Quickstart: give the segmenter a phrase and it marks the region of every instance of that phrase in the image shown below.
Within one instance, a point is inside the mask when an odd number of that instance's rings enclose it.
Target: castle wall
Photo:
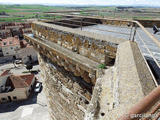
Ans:
[[[86,83],[82,78],[74,76],[73,73],[69,72],[68,72],[62,67],[58,66],[47,59],[42,55],[39,55],[39,59],[41,74],[43,81],[44,79],[43,83],[46,95],[48,99],[49,108],[50,114],[53,120],[83,120],[85,113],[86,110],[90,100],[91,99],[92,87],[91,85]]]

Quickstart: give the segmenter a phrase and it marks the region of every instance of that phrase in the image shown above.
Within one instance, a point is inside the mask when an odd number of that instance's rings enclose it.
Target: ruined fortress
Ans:
[[[63,20],[45,21],[41,21],[33,22],[31,26],[33,34],[26,34],[25,38],[39,53],[39,62],[41,69],[41,74],[45,91],[48,101],[49,110],[52,120],[122,120],[141,119],[150,120],[151,116],[140,118],[140,116],[134,116],[132,115],[155,114],[154,120],[158,120],[160,113],[159,114],[160,106],[160,95],[159,78],[157,72],[160,64],[156,61],[157,69],[153,68],[151,63],[147,61],[141,49],[140,50],[139,43],[135,40],[138,39],[136,31],[140,29],[147,35],[141,39],[144,40],[148,37],[150,39],[160,48],[160,42],[143,27],[149,27],[155,24],[159,26],[160,21],[136,21],[114,20],[89,17],[75,17],[71,16]],[[91,29],[97,25],[110,26],[129,29],[128,39],[120,38],[119,35],[115,36],[111,33],[107,34],[99,34],[105,31],[104,30],[97,33],[83,30],[88,27]],[[155,57],[151,55],[155,61]],[[122,36],[126,36],[123,33]]]

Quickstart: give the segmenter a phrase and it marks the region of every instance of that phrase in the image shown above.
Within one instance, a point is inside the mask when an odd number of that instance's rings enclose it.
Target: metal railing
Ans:
[[[146,59],[146,60],[148,64],[146,65],[150,66],[150,68],[155,72],[151,72],[153,73],[156,80],[155,81],[156,86],[158,86],[159,83],[160,85],[160,54],[158,58],[156,54],[160,53],[160,41],[159,41],[145,28],[139,23],[140,22],[135,21],[134,22],[138,27],[136,31],[136,34],[134,34],[134,41],[137,42],[141,51],[141,52]]]

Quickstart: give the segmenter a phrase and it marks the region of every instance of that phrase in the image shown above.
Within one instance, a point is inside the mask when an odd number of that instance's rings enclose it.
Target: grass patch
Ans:
[[[103,69],[104,69],[106,68],[106,64],[100,64],[99,63],[98,68]]]
[[[21,73],[30,73],[30,71],[24,71]]]

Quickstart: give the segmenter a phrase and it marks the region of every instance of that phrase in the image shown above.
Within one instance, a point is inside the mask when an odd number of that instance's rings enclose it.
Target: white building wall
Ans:
[[[6,46],[2,47],[2,51],[4,56],[7,56],[14,55],[18,54],[18,50],[20,47],[20,45],[16,45],[14,46]]]
[[[5,93],[0,93],[0,103],[7,102],[9,101],[9,96],[11,99],[11,101],[24,100],[28,98],[26,91],[26,88],[17,88],[11,92]],[[13,98],[16,97],[16,99]],[[4,99],[6,100],[3,100]]]
[[[18,52],[19,56],[19,58],[22,58],[23,63],[27,63],[27,61],[29,61],[28,55],[29,57],[31,54],[32,59],[32,62],[34,62],[38,60],[37,53],[34,49],[33,47],[27,47],[22,49],[21,48]]]
[[[11,101],[23,100],[27,99],[30,94],[32,89],[33,89],[33,86],[35,82],[35,77],[36,79],[35,75],[32,81],[31,85],[25,88],[17,88],[10,92],[6,93],[0,93],[0,103],[6,102],[10,101],[9,100],[8,96],[9,97],[11,98]],[[5,98],[7,100],[1,100]],[[13,98],[16,97],[16,99]]]

